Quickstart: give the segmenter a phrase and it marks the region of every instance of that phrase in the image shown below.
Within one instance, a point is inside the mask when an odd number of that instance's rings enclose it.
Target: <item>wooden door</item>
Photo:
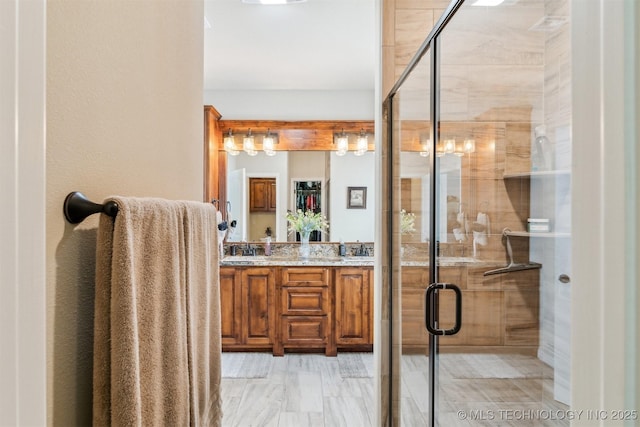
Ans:
[[[275,212],[276,208],[276,180],[274,179],[269,179],[269,183],[268,188],[269,188],[268,197],[268,210],[272,212]]]
[[[276,203],[275,178],[250,178],[250,212],[271,212],[275,211]]]
[[[335,273],[335,333],[337,345],[372,345],[372,308],[371,275],[372,268],[353,267],[355,268],[336,268]]]
[[[221,329],[222,345],[238,345],[242,343],[241,323],[242,315],[241,275],[240,270],[233,267],[220,267],[220,299],[221,321]]]
[[[242,320],[243,324],[242,329],[243,341],[247,346],[256,345],[269,345],[273,343],[273,337],[275,329],[275,301],[274,297],[275,291],[275,275],[272,268],[247,268],[242,270],[242,293],[243,307]]]

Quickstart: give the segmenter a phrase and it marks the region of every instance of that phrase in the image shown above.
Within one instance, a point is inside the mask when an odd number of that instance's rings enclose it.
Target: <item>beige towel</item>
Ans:
[[[115,197],[120,209],[115,220],[102,214],[98,231],[94,346],[93,423],[98,426],[219,426],[221,417],[220,388],[220,329],[216,211],[212,205],[202,203]]]

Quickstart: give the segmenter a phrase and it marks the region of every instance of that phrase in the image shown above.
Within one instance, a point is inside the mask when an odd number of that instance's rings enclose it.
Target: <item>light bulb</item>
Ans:
[[[463,145],[463,151],[466,153],[471,153],[475,152],[475,140],[473,139],[465,139]]]
[[[275,156],[276,153],[274,149],[275,139],[272,135],[268,129],[267,134],[263,139],[263,150],[267,156]]]
[[[248,133],[243,139],[243,149],[248,155],[253,156],[257,155],[257,152],[255,148],[255,143],[253,135],[251,133],[251,129],[249,129]]]
[[[224,150],[229,154],[235,156],[239,154],[239,151],[236,149],[235,144],[235,140],[231,130],[231,128],[228,133],[224,138]]]
[[[448,139],[444,141],[444,153],[447,154],[453,154],[455,151],[455,139]]]
[[[340,135],[336,137],[336,141],[337,149],[336,155],[340,156],[344,156],[348,150],[348,137],[343,131]]]
[[[357,156],[360,156],[367,152],[368,148],[368,142],[367,137],[363,130],[361,130],[360,134],[358,137],[356,147],[356,151],[353,153]]]

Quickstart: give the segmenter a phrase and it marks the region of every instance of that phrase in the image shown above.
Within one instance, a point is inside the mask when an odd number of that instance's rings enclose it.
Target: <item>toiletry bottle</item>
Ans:
[[[346,247],[343,240],[340,240],[339,249],[339,256],[346,256]]]
[[[535,137],[532,156],[533,162],[534,160],[533,170],[552,170],[554,166],[552,147],[546,135],[546,128],[544,125],[540,125],[535,128]]]
[[[266,239],[265,246],[265,256],[270,256],[271,254],[271,237],[267,237]]]

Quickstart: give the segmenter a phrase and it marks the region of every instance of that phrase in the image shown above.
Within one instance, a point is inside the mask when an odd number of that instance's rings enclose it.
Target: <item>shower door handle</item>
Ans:
[[[461,321],[462,297],[460,288],[457,285],[448,283],[433,283],[426,289],[425,298],[426,305],[425,312],[425,320],[426,328],[430,334],[434,335],[443,336],[455,335],[461,330]],[[438,329],[435,323],[438,313],[438,308],[437,299],[438,295],[437,290],[452,290],[455,294],[455,325],[450,329]]]

